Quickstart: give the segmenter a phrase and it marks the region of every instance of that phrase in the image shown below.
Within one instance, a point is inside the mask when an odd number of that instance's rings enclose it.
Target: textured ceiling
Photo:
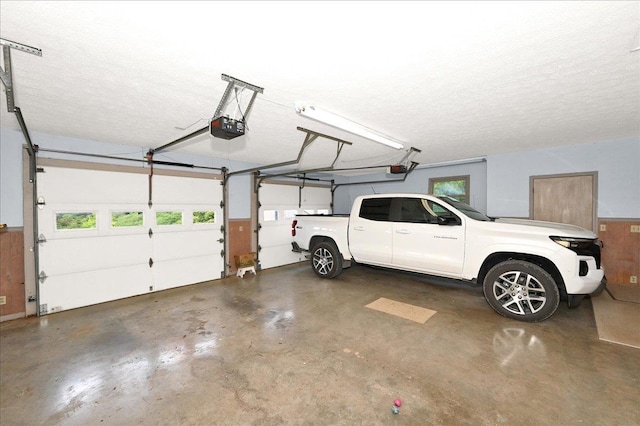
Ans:
[[[31,131],[149,148],[163,145],[206,125],[219,103],[227,83],[220,78],[223,73],[265,88],[253,105],[246,135],[229,141],[204,135],[172,148],[183,152],[263,164],[285,161],[296,157],[305,135],[295,128],[299,126],[355,142],[343,149],[337,168],[395,163],[406,154],[299,117],[294,110],[295,101],[308,101],[393,137],[423,151],[413,159],[424,164],[500,153],[621,138],[640,135],[640,51],[631,51],[639,46],[640,2],[302,2],[36,2],[0,1],[0,37],[43,49],[42,58],[12,49],[16,106],[20,107]],[[329,165],[336,153],[336,143],[318,138],[304,156],[300,168]],[[2,96],[1,127],[19,129],[15,116],[7,112],[6,99]],[[244,91],[237,99],[245,106],[251,93]],[[235,98],[224,111],[234,116]]]

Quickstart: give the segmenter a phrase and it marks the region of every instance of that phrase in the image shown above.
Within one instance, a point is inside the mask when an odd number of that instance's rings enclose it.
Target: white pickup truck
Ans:
[[[297,215],[292,224],[293,251],[310,251],[311,264],[315,273],[322,278],[334,278],[353,262],[456,279],[482,286],[485,297],[490,306],[503,316],[523,321],[534,322],[545,320],[556,312],[561,298],[567,301],[570,307],[577,306],[586,295],[595,294],[603,289],[606,281],[600,259],[601,244],[594,233],[578,226],[556,223],[517,219],[492,219],[451,197],[418,194],[376,194],[356,198],[349,216]]]

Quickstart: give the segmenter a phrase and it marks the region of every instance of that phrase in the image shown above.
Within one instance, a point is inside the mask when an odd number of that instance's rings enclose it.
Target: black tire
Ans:
[[[317,276],[328,279],[334,278],[342,272],[343,266],[342,256],[334,243],[329,241],[323,241],[314,246],[311,252],[311,264],[313,269]]]
[[[551,317],[557,310],[560,298],[558,288],[551,275],[542,268],[526,261],[516,260],[511,260],[496,264],[487,274],[483,283],[483,290],[485,298],[490,306],[497,312],[506,317],[527,322],[539,322]]]

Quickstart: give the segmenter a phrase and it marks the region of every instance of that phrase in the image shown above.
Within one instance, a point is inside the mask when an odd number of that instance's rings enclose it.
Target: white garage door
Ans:
[[[223,244],[221,228],[224,222],[221,202],[223,195],[221,181],[210,179],[156,175],[153,179],[153,210],[157,225],[153,229],[153,258],[154,290],[159,290],[221,278],[224,270]],[[161,225],[158,220],[164,212],[182,213],[182,223],[178,225]]]
[[[259,213],[259,262],[262,269],[270,268],[298,262],[305,260],[304,255],[292,251],[291,224],[297,214],[331,214],[331,190],[329,186],[306,185],[302,188],[297,184],[263,183],[259,189],[259,200],[260,204]]]
[[[42,242],[39,246],[39,271],[40,314],[45,314],[104,302],[164,289],[220,278],[224,262],[220,254],[222,248],[220,226],[223,222],[220,204],[222,194],[221,183],[208,174],[206,178],[155,175],[153,179],[153,207],[148,206],[148,176],[143,169],[118,167],[117,171],[69,167],[70,162],[41,159],[39,165],[45,172],[38,174],[38,227]],[[79,163],[83,167],[98,167]]]

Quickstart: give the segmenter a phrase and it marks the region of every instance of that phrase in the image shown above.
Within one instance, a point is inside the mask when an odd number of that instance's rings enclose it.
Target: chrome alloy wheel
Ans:
[[[333,269],[334,265],[334,258],[329,250],[323,247],[319,247],[313,254],[313,267],[318,273],[322,275],[326,275]]]
[[[503,308],[512,313],[518,315],[523,315],[534,314],[542,309],[545,305],[547,300],[545,290],[541,283],[532,275],[521,271],[509,271],[502,274],[494,281],[492,289],[495,299]]]

